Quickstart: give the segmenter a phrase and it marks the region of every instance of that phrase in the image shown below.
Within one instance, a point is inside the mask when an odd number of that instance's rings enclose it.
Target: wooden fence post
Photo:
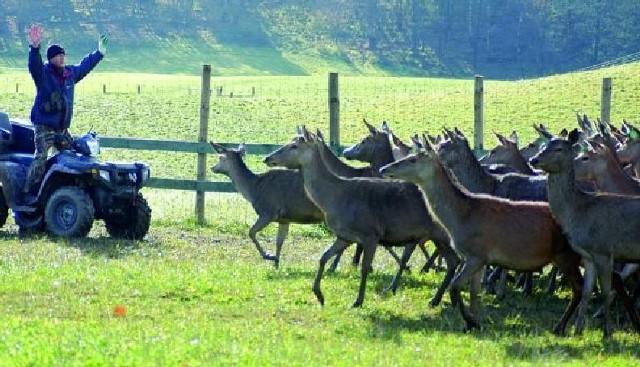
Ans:
[[[203,65],[201,93],[200,118],[200,123],[198,141],[200,143],[206,143],[208,135],[208,127],[210,107],[210,98],[211,92],[210,88],[211,72],[211,65]],[[196,214],[198,224],[204,224],[205,220],[205,191],[198,189],[196,191]],[[203,152],[198,152],[197,165],[197,182],[206,181],[206,175],[207,153]]]
[[[602,122],[611,123],[610,117],[612,96],[612,78],[608,77],[603,78],[602,84],[601,107],[601,114],[600,118]]]
[[[475,75],[474,100],[474,150],[483,150],[483,126],[484,122],[483,117],[483,77],[479,75]]]
[[[331,147],[340,147],[340,105],[339,92],[338,73],[333,72],[329,74],[328,87],[329,121],[329,143]]]

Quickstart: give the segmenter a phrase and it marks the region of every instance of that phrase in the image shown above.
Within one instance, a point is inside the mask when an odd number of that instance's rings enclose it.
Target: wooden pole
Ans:
[[[329,142],[330,146],[336,148],[340,146],[340,105],[339,92],[338,73],[333,72],[329,74],[328,87],[329,121]]]
[[[201,93],[200,118],[200,123],[198,139],[198,143],[206,143],[208,136],[208,127],[210,108],[210,98],[211,92],[210,88],[211,72],[211,65],[203,65]],[[196,206],[195,208],[198,224],[205,224],[205,191],[198,189],[196,192]],[[199,151],[197,159],[197,182],[206,181],[207,154]]]
[[[474,100],[474,150],[483,150],[483,127],[484,123],[483,118],[483,77],[479,75],[475,75]]]
[[[612,94],[612,78],[608,77],[603,79],[602,84],[601,107],[601,115],[600,117],[602,122],[611,123],[610,114],[611,110]]]

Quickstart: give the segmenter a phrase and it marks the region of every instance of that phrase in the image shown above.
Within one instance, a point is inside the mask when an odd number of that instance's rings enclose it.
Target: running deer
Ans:
[[[378,245],[404,246],[401,263],[405,264],[418,243],[431,239],[443,254],[447,263],[447,274],[431,302],[432,305],[438,304],[446,288],[454,275],[459,259],[450,246],[448,237],[444,230],[430,218],[418,187],[402,181],[370,178],[346,178],[338,176],[327,168],[320,155],[318,142],[303,126],[300,135],[265,158],[265,164],[301,170],[306,191],[310,199],[323,211],[328,226],[336,236],[335,242],[322,253],[313,286],[313,290],[320,304],[324,305],[324,296],[321,290],[321,281],[327,261],[355,241],[363,246],[360,287],[353,308],[363,305],[367,280]],[[392,283],[392,289],[396,287],[405,266],[400,267]]]
[[[517,134],[514,130],[508,138],[496,132],[494,134],[498,141],[498,145],[491,150],[484,156],[479,159],[479,163],[485,166],[494,164],[503,165],[512,168],[514,172],[534,176],[538,175],[540,173],[534,171],[522,154],[518,147],[518,138]]]
[[[321,157],[327,168],[337,175],[343,177],[349,178],[358,177],[380,177],[377,170],[374,171],[371,166],[363,167],[354,167],[347,164],[340,160],[325,142],[322,132],[318,128],[317,135],[319,142],[318,147]],[[357,265],[359,264],[362,252],[362,246],[358,244],[352,260],[352,265]],[[343,253],[339,252],[335,257],[333,262],[328,269],[332,272],[335,271]],[[391,247],[385,247],[392,257],[402,266],[400,257],[395,253]],[[419,244],[421,249],[427,258],[429,258],[429,254],[423,244]]]
[[[383,166],[396,160],[409,145],[402,144],[403,148],[394,149],[394,140],[400,141],[391,131],[386,121],[383,121],[380,131],[365,120],[363,121],[369,132],[361,141],[345,149],[343,155],[350,160],[356,160],[367,163],[373,168],[377,170]],[[422,267],[421,272],[427,272],[433,265],[438,255],[437,249],[430,257],[424,243],[420,243],[420,248],[427,259],[426,264]]]
[[[246,200],[250,202],[258,217],[256,221],[249,230],[249,236],[263,259],[274,261],[274,266],[278,269],[282,246],[288,234],[290,223],[298,223],[305,224],[322,222],[324,218],[322,213],[307,197],[304,191],[302,175],[298,171],[281,169],[273,170],[257,174],[251,171],[243,160],[245,150],[243,145],[234,150],[216,143],[210,142],[214,150],[219,154],[217,163],[211,167],[211,172],[229,176],[235,188]],[[268,225],[276,221],[278,225],[275,255],[267,253],[260,244],[256,235]]]
[[[459,130],[455,128],[455,131],[445,130],[446,139],[436,146],[439,158],[447,168],[451,169],[456,177],[463,186],[473,193],[482,193],[516,201],[538,201],[543,202],[547,200],[546,189],[546,176],[532,176],[514,173],[500,174],[492,174],[486,171],[475,156],[467,140]],[[506,274],[498,268],[494,276],[489,277],[487,285],[491,286],[495,276],[501,276],[500,286],[496,292],[497,298],[502,299],[505,295]],[[527,274],[525,291],[528,295],[532,292],[532,274]]]
[[[548,172],[549,203],[553,214],[569,238],[571,247],[582,256],[584,267],[584,286],[575,326],[575,333],[581,334],[585,326],[585,317],[596,278],[598,276],[604,299],[603,310],[603,334],[605,338],[612,335],[612,327],[609,312],[609,307],[612,299],[611,284],[613,279],[617,294],[621,297],[636,330],[640,332],[640,323],[637,312],[622,284],[618,274],[613,272],[614,262],[636,262],[640,260],[640,216],[640,197],[590,193],[580,190],[576,184],[574,160],[577,154],[579,141],[579,133],[576,129],[570,133],[568,139],[554,139],[548,143],[545,149],[531,159],[532,166]]]
[[[438,155],[447,168],[451,169],[462,185],[474,193],[484,193],[499,197],[519,201],[546,201],[546,176],[531,176],[513,173],[505,174],[490,174],[485,171],[478,161],[470,147],[468,141],[461,132],[456,129],[456,132],[447,130],[445,134],[449,138],[437,146]]]
[[[474,194],[464,188],[444,165],[430,143],[425,139],[425,151],[410,155],[403,159],[382,168],[381,172],[386,177],[404,179],[416,183],[422,191],[429,211],[434,219],[443,226],[451,238],[454,249],[463,257],[464,265],[451,284],[450,291],[452,302],[457,303],[468,330],[482,327],[475,314],[478,309],[478,294],[483,270],[486,265],[497,265],[507,269],[531,271],[553,262],[567,275],[572,291],[572,298],[562,317],[553,329],[556,334],[564,334],[569,319],[580,301],[581,291],[581,277],[578,266],[580,256],[572,251],[560,227],[553,218],[548,204],[543,202],[517,202],[481,194]],[[465,307],[461,294],[462,286],[471,279],[470,308]]]

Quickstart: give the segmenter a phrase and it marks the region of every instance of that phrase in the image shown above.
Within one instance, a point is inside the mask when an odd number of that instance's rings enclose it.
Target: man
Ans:
[[[43,63],[40,51],[40,46],[42,39],[42,32],[39,25],[32,25],[28,32],[28,37],[30,46],[28,68],[37,89],[35,100],[31,112],[30,118],[35,127],[35,155],[28,172],[23,189],[26,205],[33,204],[36,200],[36,194],[44,175],[46,161],[49,149],[54,146],[59,150],[72,148],[72,138],[68,131],[73,114],[74,90],[74,85],[84,78],[102,59],[106,52],[107,39],[106,35],[100,36],[97,50],[85,56],[78,65],[65,65],[65,49],[54,43],[47,48],[47,63]]]

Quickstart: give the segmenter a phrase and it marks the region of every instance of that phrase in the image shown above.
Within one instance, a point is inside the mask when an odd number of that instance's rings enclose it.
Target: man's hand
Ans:
[[[32,24],[29,29],[28,32],[28,38],[29,42],[32,47],[37,48],[40,46],[42,39],[42,31],[40,25],[36,24]]]
[[[104,55],[106,55],[108,42],[108,37],[106,33],[100,36],[98,42],[98,50]]]

